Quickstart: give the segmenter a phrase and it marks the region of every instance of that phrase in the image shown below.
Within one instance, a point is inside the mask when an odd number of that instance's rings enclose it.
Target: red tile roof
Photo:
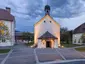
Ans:
[[[14,16],[10,14],[11,13],[3,9],[0,9],[0,20],[2,20],[13,21],[14,20]]]
[[[79,33],[85,33],[85,23],[82,24],[75,29],[74,30],[73,32],[74,34]]]

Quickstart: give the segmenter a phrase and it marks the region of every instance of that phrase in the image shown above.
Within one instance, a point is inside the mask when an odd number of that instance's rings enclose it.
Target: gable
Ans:
[[[34,24],[34,26],[35,26],[41,23],[42,22],[44,22],[44,18],[45,19],[48,17],[51,21],[52,19],[52,23],[53,21],[56,25],[60,26],[60,24],[55,21],[51,16],[47,15],[45,16],[41,19],[39,19],[41,20]]]

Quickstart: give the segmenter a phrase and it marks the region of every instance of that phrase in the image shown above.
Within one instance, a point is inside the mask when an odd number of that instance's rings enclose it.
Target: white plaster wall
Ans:
[[[7,21],[3,21],[6,26],[8,27],[10,38],[10,40],[8,40],[5,42],[0,42],[0,46],[10,46],[14,45],[15,42],[13,41],[15,40],[14,37],[15,37],[14,34],[15,30],[14,32],[14,22]]]
[[[11,31],[12,29],[11,33],[12,31],[12,41],[14,45],[15,43],[15,22],[14,20],[11,24],[12,28]]]
[[[38,40],[38,48],[41,48],[41,40]]]
[[[77,34],[73,34],[72,38],[73,44],[82,44],[82,42],[79,43],[79,39],[81,38],[82,34],[83,33],[79,33]],[[76,39],[76,43],[75,41]]]
[[[54,48],[58,48],[58,41],[56,39],[54,43]]]
[[[39,40],[38,41],[38,48],[46,48],[46,44],[44,40],[43,41]]]
[[[10,43],[12,42],[3,42],[5,43],[0,43],[0,46],[13,46],[13,44],[11,45]]]
[[[48,31],[56,37],[58,38],[58,45],[60,45],[60,25],[58,25],[54,20],[53,22],[53,18],[52,20],[48,15],[42,20],[41,21],[41,22],[34,27],[34,43],[38,43],[38,38],[42,35],[47,31]],[[45,24],[44,22],[45,20]],[[51,24],[50,22],[51,20]]]
[[[6,42],[0,42],[0,46],[13,46],[14,45],[10,40],[6,40]]]

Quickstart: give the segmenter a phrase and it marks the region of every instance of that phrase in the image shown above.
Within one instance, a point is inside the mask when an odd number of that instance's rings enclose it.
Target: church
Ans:
[[[7,9],[0,9],[0,47],[3,46],[13,46],[15,42],[15,20],[13,15],[11,15],[11,9],[8,7],[5,8]]]
[[[50,14],[50,6],[48,5],[46,5],[44,9],[45,13],[45,16],[42,18],[36,23],[35,22],[34,29],[34,45],[32,46],[36,46],[38,48],[58,48],[60,45],[60,24],[53,19]]]

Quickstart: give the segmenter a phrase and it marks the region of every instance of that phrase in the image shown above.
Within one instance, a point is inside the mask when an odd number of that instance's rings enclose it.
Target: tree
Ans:
[[[34,37],[33,33],[27,32],[23,32],[22,36],[23,40],[26,40],[31,41],[29,40],[33,41],[35,39],[33,39]]]
[[[60,28],[60,33],[62,34],[68,31],[69,30],[65,27],[61,27],[63,28]]]
[[[68,29],[63,27],[62,29],[61,27],[61,32],[59,33],[61,33],[60,37],[61,41],[66,42],[68,45],[71,41],[72,43],[72,30],[68,31]]]

